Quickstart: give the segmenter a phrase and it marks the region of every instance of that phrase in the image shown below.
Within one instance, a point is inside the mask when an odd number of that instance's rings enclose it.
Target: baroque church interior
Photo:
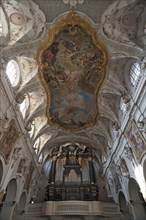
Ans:
[[[146,91],[145,87],[146,77],[146,0],[1,0],[0,9],[0,54],[1,60],[0,107],[0,220],[129,220],[146,220]]]

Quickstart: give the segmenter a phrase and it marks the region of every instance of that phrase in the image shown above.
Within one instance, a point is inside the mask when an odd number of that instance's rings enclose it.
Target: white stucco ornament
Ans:
[[[8,28],[7,19],[4,11],[2,7],[0,5],[0,45],[5,44],[6,39],[8,35]]]
[[[2,0],[3,13],[2,14],[2,20],[0,23],[0,29],[2,29],[2,31],[0,31],[1,32],[6,35],[7,31],[5,27],[9,26],[9,38],[7,44],[12,45],[23,37],[27,35],[29,39],[35,39],[40,36],[45,24],[45,17],[44,13],[40,10],[38,5],[37,5],[32,1],[31,0],[27,1],[23,0],[19,1],[13,0],[6,1]],[[6,21],[5,16],[5,14],[8,19]]]
[[[76,6],[77,4],[81,4],[80,5],[84,3],[86,1],[82,0],[63,0],[63,3],[66,4],[70,4],[70,6],[71,8]]]

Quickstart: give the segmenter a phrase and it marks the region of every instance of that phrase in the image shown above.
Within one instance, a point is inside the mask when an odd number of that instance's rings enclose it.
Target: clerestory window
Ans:
[[[20,78],[20,71],[18,63],[14,60],[10,60],[7,65],[6,70],[6,74],[12,86],[12,87],[16,87],[18,85]]]
[[[137,81],[140,74],[140,66],[138,62],[136,62],[132,64],[130,72],[130,80],[133,86],[135,85]]]

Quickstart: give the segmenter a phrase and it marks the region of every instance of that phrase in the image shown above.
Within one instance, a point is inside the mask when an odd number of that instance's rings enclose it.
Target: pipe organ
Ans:
[[[80,200],[89,201],[89,200],[93,201],[98,200],[98,187],[96,183],[96,177],[94,169],[94,163],[97,162],[96,157],[92,150],[89,148],[79,144],[73,144],[70,143],[54,148],[51,153],[51,166],[48,177],[49,177],[48,185],[46,188],[46,201],[53,201],[76,200]]]

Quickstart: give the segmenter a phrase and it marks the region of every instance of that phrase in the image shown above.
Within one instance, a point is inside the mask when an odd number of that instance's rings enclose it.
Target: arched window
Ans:
[[[10,60],[7,65],[6,70],[6,74],[12,86],[15,87],[18,85],[20,78],[20,71],[18,63],[14,60]]]
[[[125,113],[127,109],[126,105],[123,100],[124,99],[121,99],[120,104],[120,110],[124,113]]]
[[[26,112],[29,106],[29,100],[28,95],[25,95],[25,99],[24,100],[19,106],[20,110],[22,114],[23,118],[25,118]]]
[[[132,64],[130,71],[130,80],[133,86],[135,85],[137,81],[140,74],[140,66],[138,62],[136,62]]]

